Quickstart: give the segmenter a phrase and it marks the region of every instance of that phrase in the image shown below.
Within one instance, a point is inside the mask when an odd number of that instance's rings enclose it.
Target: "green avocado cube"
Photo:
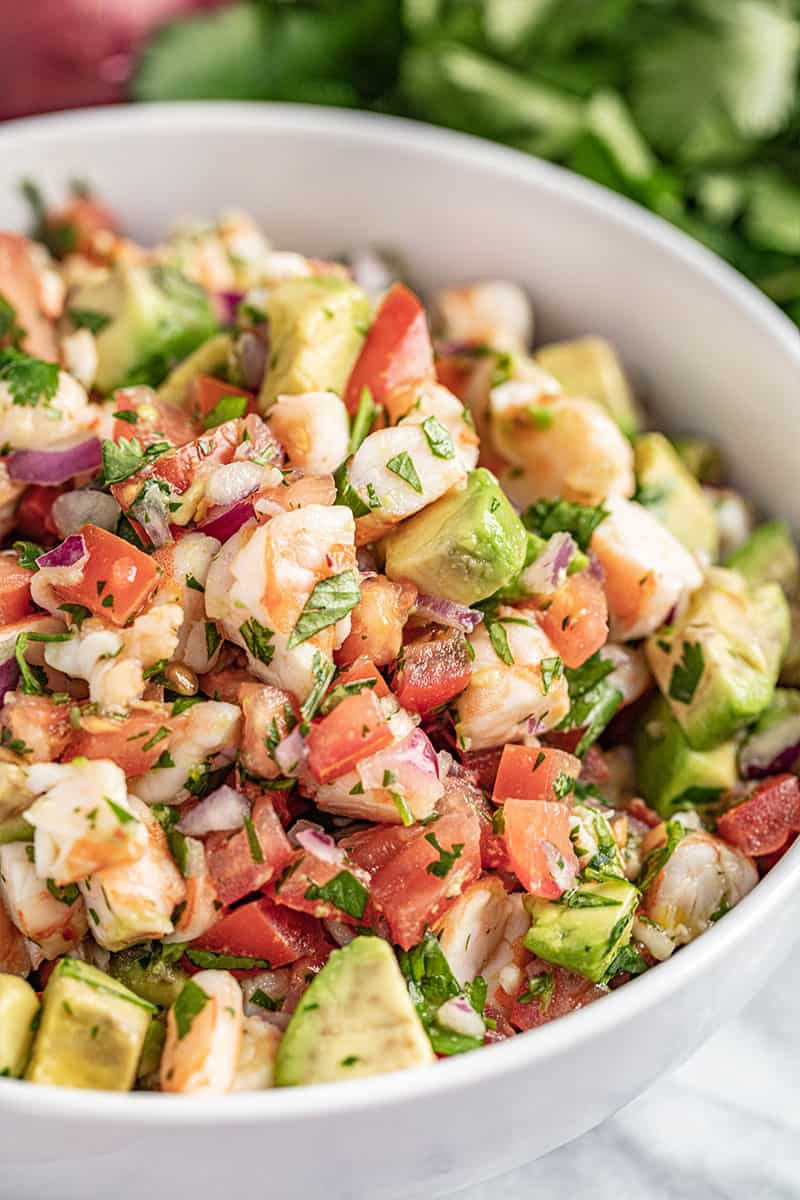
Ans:
[[[35,992],[28,982],[15,975],[0,974],[0,1077],[19,1078],[25,1069],[33,1037],[36,1014],[39,1009],[39,1002]]]
[[[638,888],[624,878],[608,876],[600,880],[583,882],[556,901],[541,900],[530,896],[524,897],[524,905],[531,919],[531,926],[524,939],[525,946],[534,954],[548,962],[575,972],[596,983],[601,982],[620,949],[630,941],[631,930],[639,898]]]
[[[197,376],[227,377],[226,373],[233,358],[233,337],[227,333],[218,333],[208,339],[172,370],[158,389],[158,398],[162,401],[183,408],[188,407],[192,382]]]
[[[776,519],[758,526],[743,545],[728,558],[726,566],[740,572],[750,584],[777,582],[789,596],[796,592],[800,583],[800,558],[787,523]]]
[[[316,276],[290,279],[279,284],[270,291],[267,304],[271,344],[271,357],[260,391],[259,404],[261,411],[266,413],[279,395],[331,390],[342,395],[369,325],[371,311],[369,299],[359,287],[350,281],[336,276]]]
[[[641,414],[619,358],[612,345],[603,338],[591,336],[544,345],[535,354],[535,360],[541,367],[555,377],[567,395],[593,400],[602,406],[617,423],[625,434],[631,436],[641,427]]]
[[[684,465],[700,484],[720,486],[723,476],[721,453],[718,446],[700,437],[685,436],[672,439],[672,444]]]
[[[737,782],[737,743],[732,739],[703,752],[692,749],[665,699],[659,695],[645,711],[639,724],[634,745],[637,784],[643,798],[666,820],[677,811],[713,805]]]
[[[459,604],[470,605],[486,599],[514,578],[524,565],[528,543],[526,530],[491,472],[480,467],[469,474],[465,486],[450,492],[400,524],[396,531],[385,540],[385,572],[390,579],[411,581],[423,592],[434,594]]]
[[[135,994],[151,1004],[167,1008],[176,1001],[188,978],[186,972],[162,950],[168,951],[174,948],[157,943],[134,945],[111,955],[108,966],[109,974]],[[181,947],[175,948],[182,953]]]
[[[659,433],[648,433],[636,438],[634,444],[634,458],[638,489],[637,497],[669,531],[692,552],[702,552],[711,561],[717,558],[719,546],[719,530],[717,514],[711,501],[665,437]]]
[[[646,655],[661,692],[665,696],[692,749],[706,750],[733,737],[738,731],[756,720],[770,702],[790,636],[789,608],[779,584],[770,582],[751,588],[737,572],[718,568],[710,571],[703,586],[692,595],[686,614],[674,625],[661,628],[646,641]]]
[[[139,997],[104,972],[79,960],[67,957],[60,960],[50,977],[43,996],[41,1016],[25,1078],[33,1082],[67,1087],[127,1091],[132,1088],[154,1006]]]
[[[789,642],[781,666],[779,681],[782,685],[790,687],[800,687],[800,599],[794,598],[790,605],[790,631]]]
[[[118,264],[98,277],[92,276],[68,296],[67,309],[74,316],[90,314],[97,327],[95,342],[98,359],[95,385],[99,391],[108,393],[118,388],[136,384],[159,385],[174,364],[180,361],[215,332],[217,321],[210,298],[204,290],[171,267]]]
[[[391,946],[379,937],[359,936],[342,949],[335,950],[304,993],[280,1041],[275,1066],[275,1086],[287,1086],[331,1082],[399,1070],[435,1061],[432,1049]]]

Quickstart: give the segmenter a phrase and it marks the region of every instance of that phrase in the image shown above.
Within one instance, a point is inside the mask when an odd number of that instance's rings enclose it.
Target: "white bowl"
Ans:
[[[181,214],[238,206],[255,214],[280,246],[330,255],[363,244],[398,247],[423,286],[490,275],[520,280],[535,300],[539,334],[601,332],[618,345],[666,428],[694,430],[718,437],[740,485],[765,508],[800,522],[794,406],[800,373],[800,337],[787,319],[732,270],[667,225],[598,187],[530,158],[468,138],[400,121],[304,107],[212,104],[85,112],[10,124],[0,134],[0,227],[22,227],[26,217],[14,186],[27,175],[56,195],[70,177],[89,178],[136,235],[154,239]],[[52,1195],[67,1200],[110,1194],[122,1200],[184,1195],[203,1200],[229,1193],[273,1195],[278,1200],[389,1200],[405,1196],[434,1197],[522,1164],[596,1125],[682,1059],[746,1002],[790,948],[799,912],[800,842],[733,912],[678,956],[591,1007],[499,1045],[424,1069],[340,1085],[237,1095],[209,1100],[59,1090],[0,1080],[0,1194],[22,1200]]]

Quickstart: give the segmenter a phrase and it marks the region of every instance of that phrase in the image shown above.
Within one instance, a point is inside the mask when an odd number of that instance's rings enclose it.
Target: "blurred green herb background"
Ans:
[[[143,51],[132,84],[133,96],[143,100],[222,98],[295,101],[363,108],[408,116],[486,137],[565,165],[644,204],[699,239],[751,278],[800,325],[800,0],[315,0],[243,0],[217,11],[183,19],[161,30]]]

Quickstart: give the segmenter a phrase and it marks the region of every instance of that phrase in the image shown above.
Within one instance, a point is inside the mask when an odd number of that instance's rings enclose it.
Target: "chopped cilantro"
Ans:
[[[681,703],[690,704],[693,699],[704,670],[705,663],[702,646],[698,643],[684,642],[682,646],[682,656],[680,662],[674,664],[669,682],[669,697]]]
[[[191,946],[186,952],[186,956],[194,965],[203,969],[233,970],[270,969],[270,962],[263,958],[258,958],[200,949]],[[251,1002],[259,1003],[252,996]]]
[[[11,395],[13,404],[23,406],[37,406],[42,400],[47,405],[55,397],[59,384],[59,368],[57,364],[34,358],[12,347],[0,348],[0,381],[6,383]]]
[[[202,426],[203,432],[214,428],[230,420],[244,416],[248,402],[247,397],[240,395],[224,395],[204,418]]]
[[[182,1040],[190,1031],[193,1021],[205,1007],[209,999],[208,995],[192,980],[188,980],[174,1004],[172,1010],[175,1021],[178,1040]]]
[[[352,422],[349,443],[349,454],[354,454],[371,431],[377,417],[381,409],[373,402],[372,393],[368,387],[363,387],[360,397],[357,410]]]
[[[17,553],[19,566],[36,572],[39,568],[36,560],[45,553],[44,549],[37,544],[29,541],[15,541],[13,544],[13,550]]]
[[[483,1038],[458,1034],[438,1023],[438,1011],[445,1002],[461,994],[463,990],[454,975],[436,937],[428,931],[419,944],[408,951],[399,951],[398,958],[400,967],[406,979],[409,993],[427,1033],[434,1051],[440,1055],[450,1055],[469,1051],[482,1045]],[[481,988],[468,990],[468,997],[476,1011],[480,1011]]]
[[[440,845],[434,832],[431,832],[425,835],[425,840],[435,849],[439,856],[438,861],[428,864],[426,868],[427,872],[439,878],[445,878],[463,851],[464,843],[454,843],[449,851],[445,849]]]
[[[346,570],[316,584],[308,599],[289,639],[288,648],[291,649],[309,639],[322,630],[339,621],[349,614],[360,600],[360,587],[357,572],[353,570]]]
[[[263,864],[265,860],[262,847],[256,830],[250,817],[246,816],[244,819],[244,825],[251,857],[253,862],[257,864]]]
[[[110,809],[118,819],[121,825],[125,825],[133,823],[137,823],[137,818],[125,808],[114,801],[109,796],[104,796],[103,798]]]
[[[587,551],[593,534],[598,525],[608,516],[608,510],[601,506],[587,506],[560,499],[542,500],[527,509],[522,515],[523,522],[528,530],[544,538],[548,538],[557,532],[564,531],[571,534],[581,550]]]
[[[563,667],[560,657],[542,658],[540,665],[543,692],[547,695],[553,682],[561,678]]]
[[[403,451],[386,462],[386,468],[405,482],[418,494],[423,494],[423,487],[412,459],[407,451]]]
[[[451,459],[456,455],[450,433],[442,423],[434,416],[429,416],[422,424],[422,428],[431,451],[434,456],[443,459]]]
[[[305,898],[311,900],[321,899],[327,901],[357,920],[361,920],[365,913],[369,896],[367,888],[348,870],[343,870],[322,886],[310,884],[305,893]]]
[[[245,643],[247,649],[253,657],[268,666],[272,661],[274,650],[272,643],[274,635],[273,631],[262,625],[254,617],[243,623],[240,629],[240,633]]]
[[[65,603],[58,606],[59,611],[64,611],[70,616],[72,625],[81,630],[83,622],[88,618],[92,616],[91,610],[85,606],[80,604]]]
[[[334,663],[325,657],[316,649],[312,661],[312,672],[314,676],[315,683],[302,705],[300,709],[304,722],[310,722],[315,714],[331,682],[336,670]]]
[[[205,637],[207,656],[210,661],[212,659],[222,640],[222,638],[214,621],[205,621]]]
[[[121,437],[117,442],[107,439],[102,442],[102,454],[104,483],[110,485],[124,481],[141,469],[154,461],[173,447],[166,441],[156,442],[143,450],[137,439]]]
[[[101,332],[111,321],[111,317],[107,314],[94,310],[74,307],[67,310],[69,318],[74,326],[78,329],[85,328],[95,335]]]

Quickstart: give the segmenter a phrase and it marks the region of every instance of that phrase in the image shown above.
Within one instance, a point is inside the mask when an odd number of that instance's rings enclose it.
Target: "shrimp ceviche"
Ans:
[[[719,452],[704,440],[650,432],[613,346],[590,335],[532,349],[533,310],[512,281],[446,286],[423,303],[375,252],[356,252],[346,265],[276,250],[248,217],[232,213],[209,225],[186,225],[154,249],[135,244],[84,187],[54,210],[27,184],[37,223],[31,237],[0,234],[0,848],[0,1075],[69,1087],[212,1094],[351,1079],[428,1063],[525,1032],[604,997],[702,934],[745,897],[800,831],[800,562],[785,523],[756,523],[748,502],[724,484]]]

